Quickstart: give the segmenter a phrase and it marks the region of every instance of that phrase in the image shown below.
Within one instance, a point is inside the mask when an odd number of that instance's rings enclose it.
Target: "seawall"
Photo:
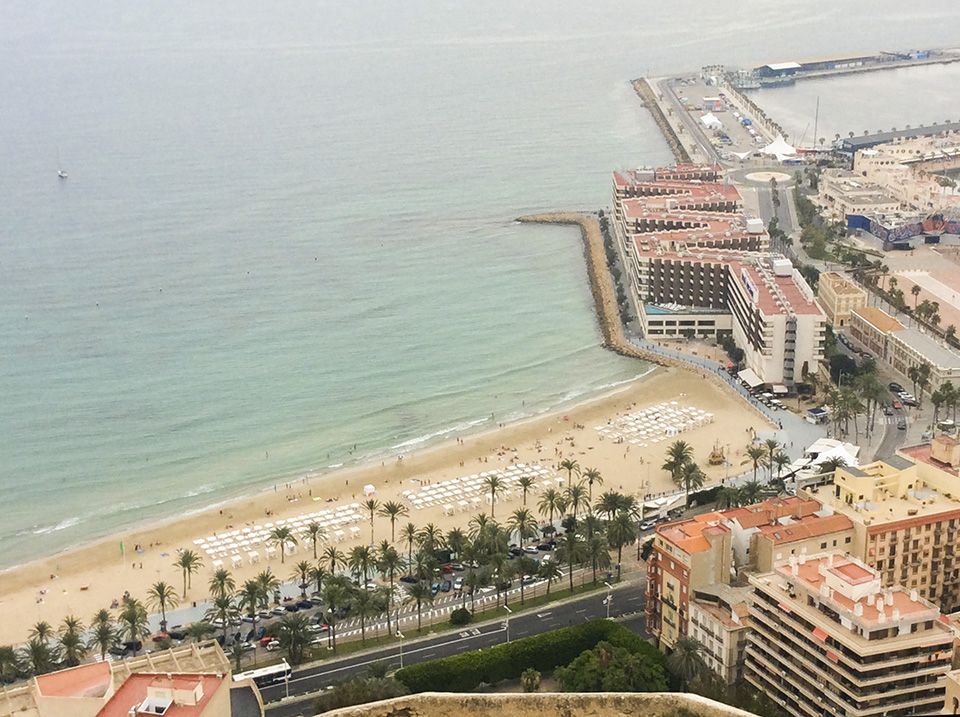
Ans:
[[[664,114],[657,99],[656,95],[646,78],[640,78],[632,81],[632,85],[636,93],[650,113],[668,144],[677,162],[682,163],[691,163],[691,157],[680,141],[676,133]]]
[[[517,218],[518,222],[545,224],[579,226],[583,243],[589,281],[599,325],[605,347],[625,357],[639,359],[658,366],[688,371],[741,398],[733,388],[717,374],[697,363],[666,355],[652,348],[644,348],[629,340],[624,330],[612,277],[608,267],[599,221],[596,215],[576,212],[556,212],[521,216]],[[749,404],[764,421],[770,421],[755,405]]]

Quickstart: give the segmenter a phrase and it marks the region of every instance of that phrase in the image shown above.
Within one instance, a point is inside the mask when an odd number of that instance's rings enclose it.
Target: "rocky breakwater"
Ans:
[[[632,85],[636,93],[641,99],[644,105],[649,111],[668,144],[677,162],[688,163],[692,161],[689,154],[662,110],[656,94],[646,78],[641,78],[632,81]]]

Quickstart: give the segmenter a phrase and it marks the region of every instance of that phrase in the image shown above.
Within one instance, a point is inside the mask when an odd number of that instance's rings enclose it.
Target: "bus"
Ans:
[[[234,674],[232,678],[234,682],[238,682],[248,679],[252,680],[258,687],[264,687],[288,681],[292,672],[291,667],[284,659],[281,663],[240,673]]]

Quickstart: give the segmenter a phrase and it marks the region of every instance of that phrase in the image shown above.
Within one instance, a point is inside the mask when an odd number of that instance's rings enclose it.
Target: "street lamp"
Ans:
[[[608,588],[608,593],[607,597],[604,602],[606,606],[606,617],[609,621],[610,617],[610,608],[612,601],[612,593],[613,587],[608,582],[604,581],[604,585]]]
[[[400,651],[399,655],[400,661],[400,669],[403,669],[403,641],[405,637],[399,629],[396,630],[396,635],[400,640]]]
[[[506,605],[500,606],[508,613],[508,615],[505,621],[506,635],[506,642],[509,643],[510,641],[509,622],[510,618],[509,615],[512,614],[512,610]]]

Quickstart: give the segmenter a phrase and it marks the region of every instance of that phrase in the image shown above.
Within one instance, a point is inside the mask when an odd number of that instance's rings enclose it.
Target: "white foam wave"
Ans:
[[[63,520],[56,524],[51,526],[36,527],[30,530],[30,533],[37,535],[44,535],[61,531],[76,525],[82,521],[79,517],[72,517]]]

